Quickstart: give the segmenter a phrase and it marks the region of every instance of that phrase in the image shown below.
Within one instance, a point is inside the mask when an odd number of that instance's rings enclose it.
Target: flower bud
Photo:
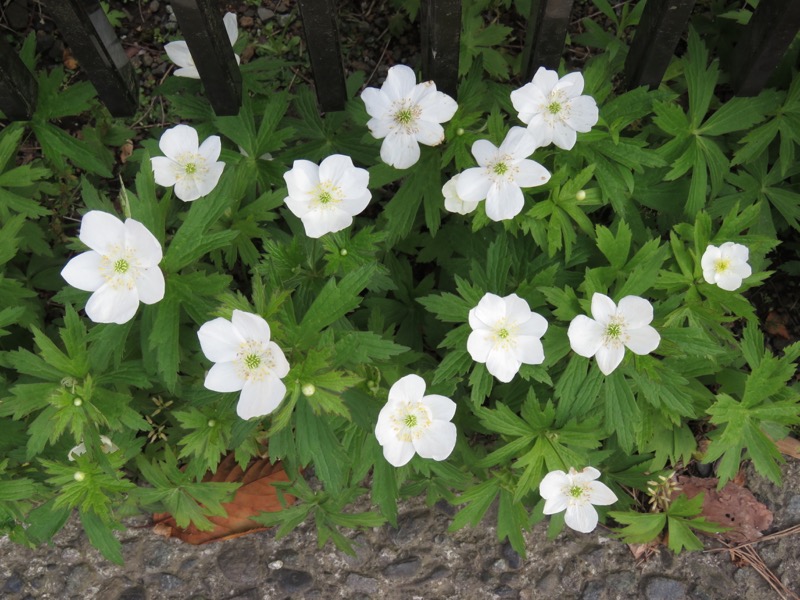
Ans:
[[[307,397],[313,396],[316,390],[316,389],[314,385],[310,383],[307,383],[302,386],[301,390],[303,395]]]
[[[207,426],[210,428],[212,428],[216,426],[216,422],[214,419],[210,419],[209,421],[208,419]]]
[[[459,127],[456,131],[456,135],[460,136],[464,135],[465,131],[463,128]]]
[[[82,398],[78,397],[75,397],[73,401],[73,405],[76,407],[80,407],[81,406],[83,402]]]
[[[578,201],[582,201],[586,199],[586,194],[585,190],[581,190],[576,193],[576,198]]]
[[[74,480],[78,482],[81,482],[85,480],[86,476],[84,472],[80,471],[76,471],[73,475]]]
[[[343,248],[341,248],[339,254],[340,252],[340,256],[344,256],[343,257],[348,255],[348,253],[347,249]]]

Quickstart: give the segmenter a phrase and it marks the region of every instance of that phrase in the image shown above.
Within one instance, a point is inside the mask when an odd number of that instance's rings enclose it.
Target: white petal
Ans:
[[[486,361],[486,367],[489,373],[503,383],[509,383],[518,372],[521,364],[512,350],[507,350],[497,345],[489,354]]]
[[[439,123],[443,123],[449,121],[454,115],[457,110],[458,106],[455,100],[448,95],[442,92],[437,91],[427,95],[417,103],[422,112],[420,119],[424,121],[429,121]]]
[[[496,322],[506,317],[506,303],[504,299],[492,293],[486,293],[481,299],[476,307],[470,311],[469,319],[470,325],[473,329],[484,328],[493,329]]]
[[[457,197],[446,197],[445,199],[444,206],[447,211],[464,215],[468,214],[476,210],[476,209],[480,202],[470,202],[462,200]]]
[[[235,362],[216,362],[207,373],[204,383],[205,387],[210,390],[224,393],[238,391],[242,389],[246,382],[239,374],[239,370]]]
[[[228,362],[235,360],[240,347],[245,341],[244,337],[240,335],[231,322],[226,319],[220,317],[207,322],[202,325],[197,333],[203,353],[210,360],[217,363]]]
[[[633,329],[645,326],[651,323],[653,319],[653,306],[649,301],[637,296],[626,296],[620,300],[618,307],[618,313],[623,316],[627,327]]]
[[[557,71],[547,69],[543,66],[538,69],[533,78],[532,82],[545,96],[549,96],[555,86],[558,82],[558,76]]]
[[[417,123],[418,130],[415,135],[417,140],[421,143],[430,146],[437,146],[445,140],[444,130],[441,125],[433,121],[419,120]]]
[[[570,127],[579,132],[588,132],[599,121],[599,113],[595,100],[589,96],[581,96],[571,101],[568,116],[565,123]]]
[[[105,284],[106,280],[102,275],[100,269],[102,258],[100,254],[94,251],[88,251],[73,257],[65,266],[62,270],[61,274],[68,284],[78,289],[86,291],[95,291]]]
[[[153,171],[155,183],[164,187],[171,187],[177,182],[177,175],[181,168],[176,162],[169,158],[165,157],[153,157],[151,160],[151,166]]]
[[[369,172],[365,169],[355,167],[351,167],[344,172],[335,182],[340,188],[344,197],[348,199],[353,198],[359,198],[366,194],[371,196],[368,189],[369,181]]]
[[[575,145],[577,137],[575,130],[564,123],[557,120],[553,125],[551,130],[552,140],[555,145],[560,148],[566,150],[571,150]]]
[[[345,174],[354,169],[354,164],[349,156],[338,154],[334,154],[326,158],[319,164],[318,175],[320,181],[331,181],[334,185],[338,185],[340,180],[344,178]]]
[[[110,323],[123,324],[132,319],[135,314],[139,304],[139,298],[136,289],[120,288],[114,288],[109,284],[105,284],[92,294],[87,303],[85,310],[87,315],[95,323]]]
[[[530,159],[524,159],[517,164],[518,172],[515,177],[515,183],[521,187],[533,187],[543,185],[548,182],[551,176],[550,172],[540,164]]]
[[[447,421],[452,420],[456,410],[456,403],[449,398],[440,395],[432,394],[433,395],[423,396],[422,403],[431,410],[431,415],[434,420]]]
[[[383,445],[383,453],[386,460],[395,467],[399,467],[403,466],[409,462],[415,453],[414,447],[411,442],[405,442],[401,441],[395,437],[387,440]]]
[[[489,355],[495,344],[494,335],[491,331],[483,329],[474,331],[469,336],[467,342],[467,350],[474,361],[481,363],[485,363]]]
[[[519,186],[515,184],[502,181],[490,187],[487,194],[485,207],[487,216],[494,221],[498,221],[511,219],[518,215],[524,207],[524,198],[521,190]]]
[[[358,196],[347,197],[343,199],[338,208],[350,217],[360,214],[368,205],[371,199],[371,193],[366,189]],[[352,218],[351,218],[345,227],[352,223]]]
[[[609,375],[617,368],[624,358],[624,346],[620,345],[611,347],[601,345],[595,356],[598,365],[601,371],[605,375]]]
[[[227,12],[223,18],[223,22],[230,41],[232,47],[238,39],[238,33],[237,18],[236,14],[232,12]]]
[[[466,170],[459,174],[456,189],[458,196],[463,200],[469,202],[477,202],[485,199],[492,184],[488,176],[484,167],[474,167]]]
[[[548,472],[539,484],[539,492],[542,498],[547,499],[555,498],[559,496],[563,496],[562,490],[571,485],[571,481],[565,472],[560,470]],[[553,514],[546,512],[544,514]]]
[[[253,340],[267,343],[270,339],[270,329],[268,323],[261,316],[251,313],[243,311],[237,309],[233,311],[231,322],[235,330],[246,340]]]
[[[197,154],[199,145],[198,136],[195,129],[187,125],[180,124],[170,129],[166,129],[159,140],[159,147],[164,155],[175,160],[184,153],[188,153]]]
[[[598,521],[598,514],[595,508],[591,504],[587,503],[582,505],[575,505],[567,507],[565,515],[565,524],[576,531],[583,533],[589,533],[596,528]]]
[[[374,118],[380,118],[385,116],[390,110],[392,102],[387,95],[377,88],[370,87],[365,89],[361,94],[361,98],[365,105],[367,113]]]
[[[416,451],[421,457],[441,461],[449,457],[453,450],[456,443],[457,431],[455,426],[452,422],[434,420],[422,436],[412,441],[413,446]]]
[[[418,161],[420,156],[420,149],[417,141],[414,135],[392,131],[387,136],[382,143],[380,154],[381,158],[385,163],[398,169],[405,169],[410,167]]]
[[[594,293],[592,298],[591,307],[591,312],[594,319],[603,325],[608,324],[612,317],[616,315],[617,311],[616,305],[611,298],[603,294],[598,293]]]
[[[601,474],[600,471],[593,467],[587,466],[579,472],[574,470],[574,468],[571,469],[571,475],[574,483],[587,483],[595,480],[599,478]]]
[[[749,261],[749,250],[746,246],[739,244],[729,242],[722,245],[724,246],[729,243],[730,245],[727,251],[728,256],[735,261],[743,263]]]
[[[735,291],[742,285],[742,278],[740,277],[730,269],[725,272],[715,274],[715,283],[722,289],[728,291]]]
[[[577,315],[570,323],[568,330],[568,336],[572,350],[581,356],[589,358],[595,355],[602,345],[605,331],[605,327],[599,323],[591,319],[584,315]]]
[[[484,139],[481,139],[474,142],[472,146],[471,151],[479,166],[485,167],[496,159],[499,153],[497,147],[489,141]]]
[[[511,92],[510,96],[513,107],[519,112],[519,117],[524,123],[528,123],[531,118],[522,118],[526,116],[539,112],[539,107],[546,104],[547,99],[535,84],[529,83],[520,88]]]
[[[195,65],[187,44],[185,41],[181,40],[165,44],[164,48],[170,60],[179,67],[188,68],[186,67],[194,68]]]
[[[121,249],[125,239],[125,229],[122,221],[110,214],[102,211],[92,210],[83,216],[80,229],[79,238],[85,245],[103,255],[109,255],[114,248]]]
[[[174,76],[196,79],[201,79],[198,70],[193,66],[176,69],[173,73]]]
[[[528,125],[528,130],[536,138],[538,147],[544,147],[553,142],[553,128],[552,124],[544,119],[543,115],[539,113],[532,116]]]
[[[525,128],[515,126],[510,129],[499,149],[500,154],[509,154],[515,159],[520,160],[526,158],[532,154],[538,146],[537,138]]]
[[[588,484],[589,492],[588,498],[592,505],[610,505],[618,501],[618,498],[610,488],[601,482],[597,481],[593,481]]]
[[[140,302],[150,305],[156,303],[163,299],[165,292],[165,281],[162,271],[156,266],[139,270],[135,280]]]
[[[414,374],[409,374],[396,381],[391,387],[389,391],[388,398],[389,402],[417,402],[421,401],[425,393],[426,385],[422,377]]]
[[[519,324],[528,321],[531,317],[532,313],[526,300],[513,293],[503,298],[505,306],[506,317],[510,324]]]
[[[210,163],[216,162],[220,156],[221,150],[221,140],[219,136],[213,135],[207,138],[199,147],[197,153],[206,159]]]
[[[283,382],[275,377],[267,377],[259,381],[247,381],[242,389],[237,407],[237,413],[239,417],[246,420],[255,417],[265,416],[273,412],[280,404],[286,392],[286,388]]]
[[[281,379],[286,376],[290,370],[290,366],[283,352],[275,342],[270,341],[267,345],[267,352],[273,364],[272,373]]]
[[[530,336],[540,338],[544,335],[548,327],[546,319],[537,313],[531,312],[529,319],[520,325],[516,331],[518,335]]]
[[[320,185],[319,171],[319,167],[312,162],[305,160],[295,160],[292,169],[285,173],[283,177],[287,185],[288,193],[295,201],[300,201],[304,200],[303,196],[311,193]]]
[[[716,263],[721,257],[720,249],[710,244],[706,249],[701,259],[701,265],[704,271],[708,269],[713,272]],[[711,280],[709,283],[713,283]]]
[[[543,509],[543,514],[548,515],[555,514],[563,511],[567,508],[568,504],[566,496],[559,491],[558,495],[546,499]]]
[[[543,364],[545,356],[542,343],[538,337],[526,336],[517,336],[517,342],[515,355],[518,361],[525,364],[534,365]]]
[[[374,138],[379,139],[385,138],[393,128],[394,122],[391,118],[383,116],[371,119],[367,122],[367,126]]]
[[[627,332],[628,338],[625,344],[633,353],[640,355],[645,355],[655,350],[658,346],[660,342],[660,334],[652,327],[648,325],[634,329],[629,329]]]
[[[391,439],[396,439],[396,436],[392,426],[391,419],[393,412],[392,408],[388,402],[383,407],[379,413],[374,432],[379,445],[383,446]]]
[[[223,172],[225,166],[225,162],[216,162],[208,165],[208,171],[198,180],[197,185],[201,197],[209,194],[215,188],[219,181]]]
[[[341,211],[325,211],[309,209],[302,218],[303,225],[307,236],[311,238],[318,238],[328,233],[338,231],[347,227],[352,224],[352,217]]]
[[[553,87],[553,91],[563,90],[568,98],[575,98],[581,95],[584,87],[584,78],[580,72],[574,72],[566,75],[560,79],[557,84]]]
[[[141,222],[129,218],[124,222],[125,232],[125,246],[129,249],[134,251],[136,258],[143,267],[153,267],[159,264],[163,255],[161,246],[158,240]]]
[[[410,95],[416,86],[416,75],[412,69],[404,65],[395,65],[388,70],[387,77],[381,89],[388,97],[390,101],[394,101]]]
[[[176,197],[185,202],[195,201],[203,195],[202,191],[198,185],[199,181],[194,177],[185,177],[175,182],[174,191]]]

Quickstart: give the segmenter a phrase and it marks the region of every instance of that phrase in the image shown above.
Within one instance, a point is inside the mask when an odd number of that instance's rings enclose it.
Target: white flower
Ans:
[[[107,436],[101,434],[100,438],[102,451],[107,454],[115,452],[119,449]],[[76,457],[80,456],[86,453],[87,450],[84,442],[82,442],[71,449],[68,454],[68,460],[74,461]]]
[[[746,246],[730,242],[725,242],[719,247],[709,245],[701,258],[701,264],[704,280],[710,284],[716,284],[722,289],[728,291],[735,291],[741,286],[744,279],[752,274],[752,270],[747,262],[749,258],[749,251]]]
[[[488,293],[483,296],[478,305],[469,311],[469,324],[473,330],[467,341],[467,349],[475,362],[486,363],[487,371],[502,382],[509,383],[519,370],[522,364],[541,364],[544,360],[544,351],[540,339],[547,330],[548,325],[545,319],[537,313],[531,311],[527,302],[515,294],[503,297]]]
[[[194,60],[185,41],[181,40],[168,43],[163,47],[171,61],[179,67],[174,73],[175,76],[197,79],[200,79]],[[223,19],[224,25],[229,38],[230,43],[233,47],[238,38],[237,18],[235,13],[228,12]],[[240,62],[240,56],[234,55],[238,65]]]
[[[167,187],[174,186],[175,194],[178,198],[186,202],[195,200],[210,193],[216,186],[224,169],[225,163],[218,160],[221,150],[221,141],[219,136],[210,136],[200,146],[197,132],[194,128],[181,124],[165,131],[159,141],[159,147],[166,156],[150,158],[156,184]]]
[[[519,113],[519,117],[538,138],[541,146],[553,143],[560,148],[570,150],[576,142],[576,132],[589,132],[598,121],[599,115],[595,100],[589,96],[581,95],[585,81],[580,73],[571,73],[559,79],[556,71],[540,67],[534,76],[532,81],[510,95],[513,106]]]
[[[79,238],[90,250],[72,258],[61,272],[62,277],[71,285],[81,290],[94,292],[90,297],[85,308],[87,316],[96,323],[127,323],[135,314],[140,301],[152,305],[164,298],[165,288],[164,276],[158,266],[162,258],[162,249],[156,237],[141,223],[133,219],[127,219],[124,223],[112,215],[101,211],[90,211],[82,218]]]
[[[457,195],[457,182],[460,175],[455,175],[445,183],[442,189],[442,193],[444,197],[444,203],[446,210],[464,215],[470,213],[476,209],[479,203],[478,201],[471,202],[465,201]]]
[[[588,533],[595,529],[598,522],[598,514],[593,505],[611,505],[619,499],[605,484],[595,480],[600,476],[600,472],[592,467],[587,467],[579,472],[571,467],[568,473],[558,470],[549,472],[540,483],[539,490],[541,496],[546,502],[543,510],[543,514],[550,515],[566,510],[565,517],[565,524],[573,529],[582,533]]]
[[[381,160],[397,169],[405,169],[416,163],[420,156],[419,143],[431,146],[439,145],[444,139],[444,131],[440,123],[451,120],[457,109],[457,103],[448,95],[437,91],[435,83],[430,80],[417,85],[414,71],[407,66],[397,65],[389,69],[386,79],[381,88],[367,88],[362,92],[361,97],[371,118],[367,125],[375,139],[385,138],[381,147]]]
[[[648,324],[653,320],[653,307],[647,300],[636,296],[627,296],[621,299],[618,306],[607,296],[596,292],[592,298],[591,310],[594,320],[580,314],[569,324],[568,335],[572,349],[578,354],[588,358],[595,356],[600,370],[606,375],[612,373],[622,361],[626,347],[636,354],[645,355],[655,350],[660,342],[660,336],[656,330]]]
[[[440,461],[446,459],[453,451],[456,441],[456,426],[450,422],[455,413],[456,405],[452,400],[440,395],[424,395],[426,387],[424,380],[416,375],[407,375],[398,380],[390,389],[387,403],[380,412],[375,429],[375,434],[378,442],[383,448],[384,458],[396,468],[408,463],[416,452],[422,457]]]
[[[237,414],[243,419],[267,415],[276,409],[285,395],[286,388],[281,379],[288,374],[290,367],[282,351],[270,338],[270,328],[266,321],[258,315],[234,309],[231,321],[221,318],[217,318],[202,325],[197,334],[205,357],[215,363],[206,375],[204,384],[206,388],[219,392],[233,392],[242,390],[237,407]]]
[[[531,187],[545,184],[550,178],[550,173],[538,163],[528,158],[538,146],[537,139],[522,127],[512,127],[499,148],[487,140],[477,140],[472,147],[472,153],[480,167],[469,168],[460,174],[456,186],[457,195],[465,202],[476,202],[486,199],[486,213],[489,218],[496,221],[511,219],[521,212],[525,201],[520,187]]]
[[[371,194],[367,188],[370,174],[364,169],[356,168],[349,156],[336,154],[326,158],[318,165],[306,160],[295,160],[292,169],[283,175],[289,192],[285,202],[291,212],[302,220],[307,236],[317,239],[326,233],[339,231],[351,225],[354,217],[366,208],[371,198]]]

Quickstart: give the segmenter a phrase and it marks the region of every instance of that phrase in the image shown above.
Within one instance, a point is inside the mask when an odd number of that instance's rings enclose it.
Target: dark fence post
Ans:
[[[730,73],[736,94],[743,96],[756,95],[762,90],[800,28],[800,0],[761,0],[731,55],[730,63],[726,70]]]
[[[424,0],[421,5],[422,71],[423,80],[434,80],[438,89],[455,98],[457,94],[461,26],[461,0]]]
[[[630,89],[644,85],[656,88],[660,83],[672,57],[678,42],[687,24],[696,0],[647,0],[638,26],[627,56],[624,69],[626,86]]]
[[[47,0],[48,11],[57,22],[58,28],[74,55],[85,70],[103,102],[114,116],[133,116],[138,106],[138,87],[135,72],[111,25],[97,0]]]
[[[299,0],[298,2],[313,74],[318,103],[322,111],[335,111],[344,109],[346,98],[345,78],[337,24],[335,3],[330,0]]]
[[[29,120],[35,110],[36,105],[38,88],[35,78],[9,45],[4,39],[0,36],[0,109],[9,120]]]
[[[170,0],[175,15],[204,87],[205,93],[217,115],[238,115],[241,106],[242,94],[242,83],[241,74],[216,1],[212,0]]]
[[[564,50],[564,46],[573,0],[532,0],[531,11],[522,62],[522,69],[525,79],[530,80],[541,65],[552,70],[557,68]]]

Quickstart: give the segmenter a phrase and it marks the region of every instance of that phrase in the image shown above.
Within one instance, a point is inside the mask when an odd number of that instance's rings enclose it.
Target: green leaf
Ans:
[[[45,156],[61,170],[67,168],[63,157],[68,157],[78,167],[106,178],[112,178],[113,157],[110,152],[106,151],[98,153],[84,141],[74,138],[61,129],[48,123],[42,123],[32,122],[31,126],[42,147]]]
[[[647,543],[656,539],[661,533],[666,525],[667,517],[665,513],[647,513],[629,512],[611,511],[607,514],[616,521],[624,525],[618,532],[619,536],[627,543]]]
[[[603,390],[603,402],[605,409],[605,428],[610,433],[615,433],[622,449],[629,454],[633,451],[634,435],[639,425],[641,418],[641,413],[635,401],[630,385],[620,371],[618,370],[607,376]]]
[[[116,539],[113,534],[111,528],[96,514],[91,510],[80,510],[79,514],[81,522],[93,546],[98,549],[105,558],[114,563],[120,565],[124,564],[121,550],[122,546],[120,541]]]
[[[498,540],[508,539],[513,549],[524,558],[526,555],[526,543],[522,532],[528,529],[528,515],[527,511],[522,503],[515,502],[511,493],[505,489],[501,489],[498,509],[497,532]]]
[[[777,108],[780,93],[775,90],[770,89],[762,91],[757,97],[734,97],[719,108],[698,130],[699,135],[718,136],[737,131],[745,130],[762,121],[768,112]]]
[[[626,263],[632,239],[632,232],[628,225],[623,221],[618,222],[616,235],[612,234],[609,229],[601,225],[596,225],[596,242],[598,247],[608,260],[612,268],[617,269],[621,269]]]

